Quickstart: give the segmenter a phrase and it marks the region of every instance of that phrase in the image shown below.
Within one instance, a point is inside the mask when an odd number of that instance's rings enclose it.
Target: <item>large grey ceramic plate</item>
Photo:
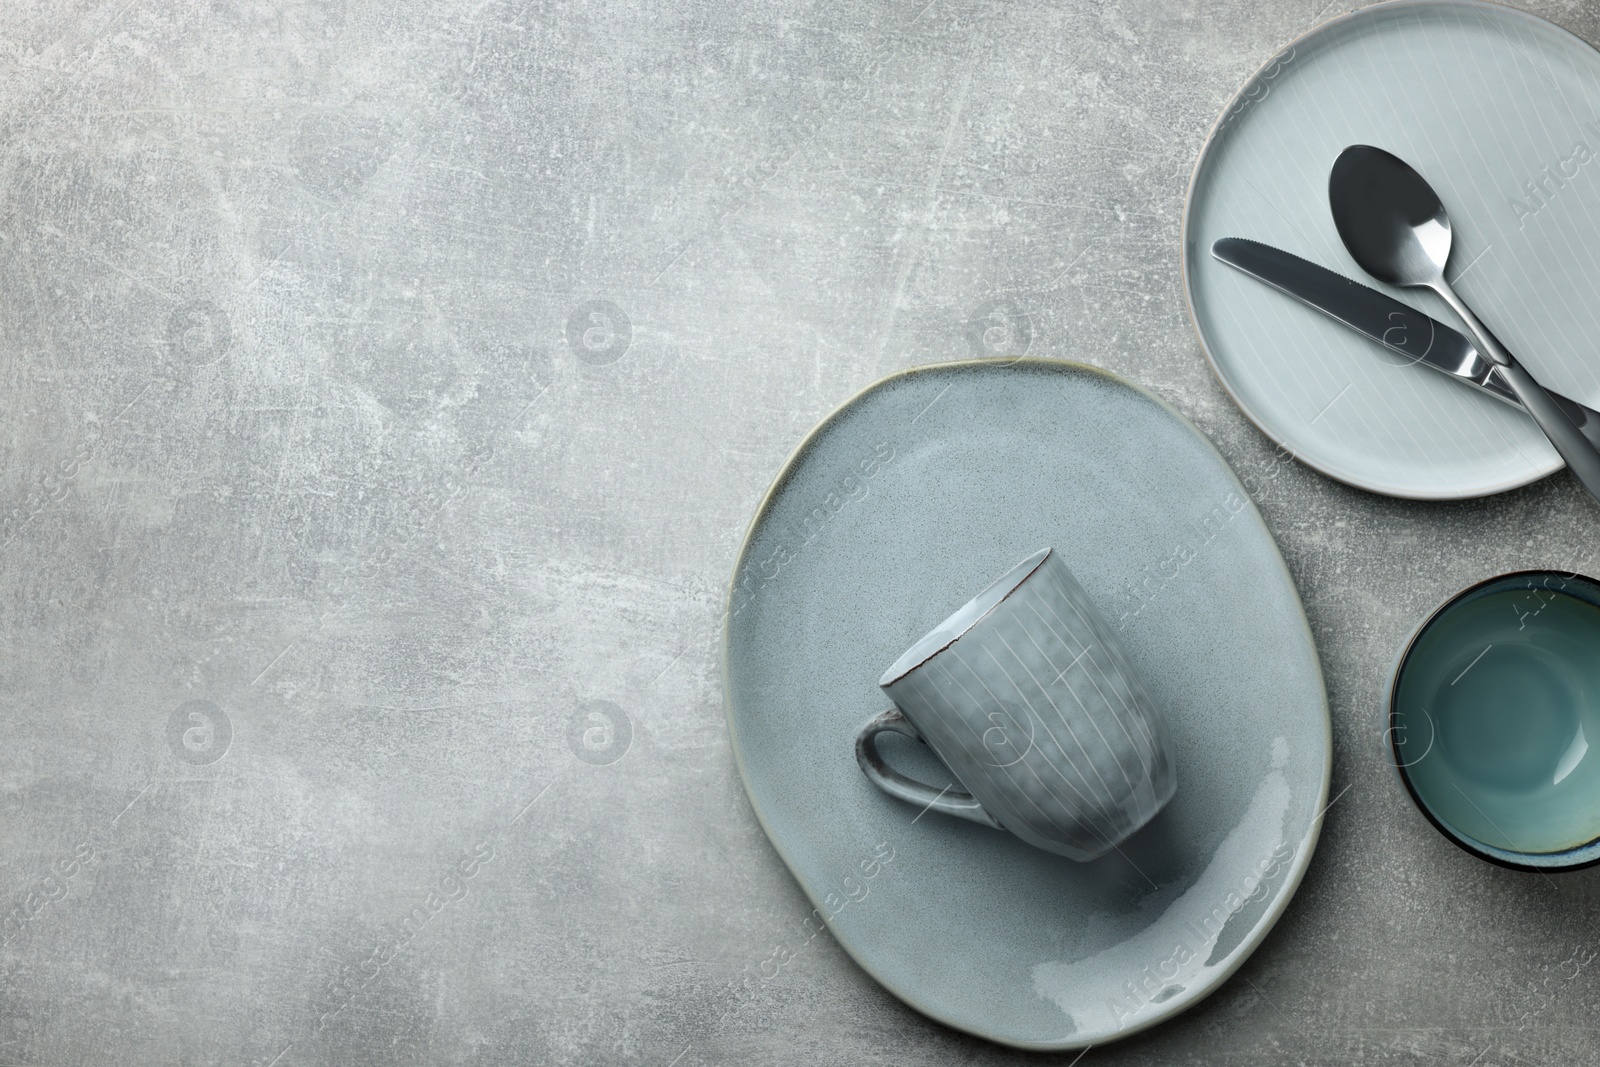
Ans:
[[[1264,938],[1301,880],[1316,840],[1330,769],[1329,723],[1320,667],[1296,591],[1268,531],[1224,460],[1190,424],[1154,396],[1088,366],[1043,360],[944,364],[912,370],[877,383],[830,415],[794,452],[757,514],[737,563],[725,625],[724,674],[732,745],[752,803],[770,838],[842,946],[876,979],[916,1009],[968,1032],[1020,1047],[1056,1050],[1103,1043],[1177,1014],[1211,992]],[[1084,865],[1034,849],[1003,832],[917,810],[877,792],[859,772],[851,744],[858,727],[887,704],[874,682],[901,651],[1020,558],[1052,544],[1115,627],[1171,723],[1179,781],[1177,795],[1158,818],[1110,857]],[[939,769],[923,753],[889,748],[887,757],[930,779]]]
[[[1545,385],[1590,405],[1600,405],[1600,300],[1600,96],[1600,54],[1579,39],[1541,19],[1493,4],[1401,1],[1337,18],[1290,45],[1252,78],[1225,110],[1201,154],[1191,184],[1183,231],[1184,281],[1197,330],[1218,377],[1247,415],[1281,445],[1309,465],[1341,481],[1393,496],[1461,499],[1522,485],[1559,468],[1562,462],[1531,421],[1519,412],[1379,348],[1316,312],[1212,259],[1214,239],[1234,235],[1271,243],[1378,288],[1354,263],[1338,239],[1327,204],[1327,174],[1340,149],[1355,142],[1377,145],[1406,158],[1441,193],[1456,229],[1451,275],[1463,297]],[[1454,318],[1434,295],[1387,288],[1392,295],[1453,325]]]

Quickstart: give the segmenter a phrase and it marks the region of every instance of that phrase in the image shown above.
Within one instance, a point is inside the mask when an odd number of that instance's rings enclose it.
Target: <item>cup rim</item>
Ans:
[[[1459,832],[1435,815],[1415,786],[1399,750],[1397,724],[1399,686],[1412,653],[1421,637],[1445,614],[1470,595],[1490,585],[1522,577],[1558,577],[1564,581],[1585,583],[1595,593],[1595,605],[1600,607],[1600,581],[1577,571],[1564,571],[1545,568],[1529,568],[1491,576],[1471,584],[1446,599],[1431,611],[1412,633],[1397,656],[1388,687],[1384,734],[1391,767],[1414,806],[1446,839],[1471,855],[1507,869],[1533,873],[1577,871],[1600,864],[1600,835],[1581,844],[1557,852],[1532,853],[1498,848]],[[1527,862],[1540,858],[1549,862]]]
[[[1014,565],[911,644],[881,675],[877,684],[881,687],[888,687],[930,661],[968,633],[1017,591],[1055,552],[1054,547],[1047,547],[1033,553]],[[958,631],[947,636],[941,632],[969,611],[975,611],[974,617],[962,621]],[[994,601],[976,612],[976,607],[992,596]],[[924,648],[936,641],[938,647]],[[1003,592],[995,596],[996,590],[1004,588]]]

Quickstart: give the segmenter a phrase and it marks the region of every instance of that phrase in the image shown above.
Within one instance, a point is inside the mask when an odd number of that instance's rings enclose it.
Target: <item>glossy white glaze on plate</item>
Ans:
[[[1434,294],[1385,287],[1362,273],[1341,245],[1326,202],[1329,167],[1345,145],[1365,143],[1388,149],[1415,167],[1444,199],[1456,233],[1449,278],[1486,323],[1546,386],[1592,406],[1600,402],[1600,302],[1592,297],[1600,288],[1600,53],[1569,33],[1533,16],[1485,3],[1404,1],[1368,8],[1326,24],[1280,51],[1231,101],[1203,149],[1191,183],[1183,234],[1184,279],[1197,332],[1219,378],[1247,415],[1294,456],[1336,479],[1380,493],[1418,499],[1480,496],[1521,485],[1561,468],[1561,460],[1531,421],[1515,410],[1385,350],[1317,312],[1213,259],[1209,248],[1221,236],[1244,237],[1272,244],[1382,290],[1458,329],[1459,324]]]
[[[1316,840],[1330,766],[1329,720],[1319,665],[1297,594],[1271,537],[1235,476],[1198,431],[1154,396],[1089,366],[1041,360],[953,363],[917,369],[882,381],[839,408],[796,449],[753,522],[735,573],[725,633],[724,668],[729,725],[740,770],[763,828],[839,941],[868,972],[912,1006],[956,1028],[1019,1047],[1061,1050],[1106,1042],[1170,1017],[1210,993],[1264,938],[1301,880]],[[918,810],[878,792],[858,770],[851,745],[857,729],[886,704],[875,681],[904,649],[1014,562],[1044,544],[1056,547],[1120,638],[1168,719],[1181,780],[1176,796],[1157,819],[1109,856],[1086,865],[1048,854],[1000,831]],[[909,745],[884,752],[915,777],[938,782],[939,767]]]

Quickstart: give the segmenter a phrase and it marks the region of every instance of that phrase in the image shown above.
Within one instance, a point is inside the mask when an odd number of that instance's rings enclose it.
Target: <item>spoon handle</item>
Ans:
[[[1502,345],[1442,278],[1434,287],[1467,326],[1483,352],[1497,367],[1497,372],[1513,390],[1583,486],[1595,499],[1600,499],[1600,449],[1587,439],[1564,409]]]

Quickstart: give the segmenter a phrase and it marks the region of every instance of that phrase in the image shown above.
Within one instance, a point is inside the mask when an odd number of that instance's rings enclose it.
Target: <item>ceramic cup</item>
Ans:
[[[1427,618],[1397,657],[1389,693],[1387,744],[1399,779],[1422,813],[1456,845],[1490,862],[1525,870],[1568,870],[1600,863],[1600,582],[1578,574],[1530,570],[1491,578],[1457,594]]]
[[[1079,861],[1104,855],[1154,817],[1175,792],[1176,778],[1164,721],[1115,636],[1054,550],[1046,548],[1027,558],[908,649],[878,680],[894,706],[866,724],[856,738],[856,757],[867,777],[884,792],[917,806],[1007,830],[1032,845]],[[890,730],[926,743],[968,792],[935,789],[889,768],[877,750],[877,737]]]

